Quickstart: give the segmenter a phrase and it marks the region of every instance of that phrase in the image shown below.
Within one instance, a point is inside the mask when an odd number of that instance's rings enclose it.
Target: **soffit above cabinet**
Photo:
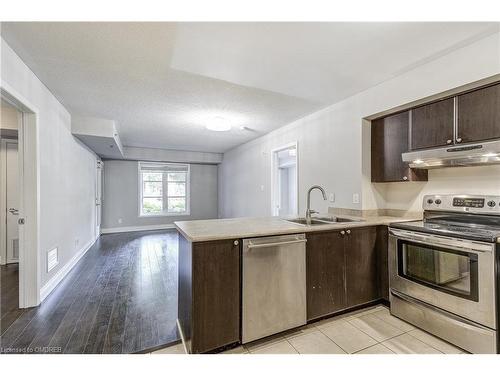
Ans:
[[[123,158],[123,147],[118,134],[116,130],[116,126],[113,120],[85,117],[72,117],[72,134],[86,145],[98,155],[107,158]]]

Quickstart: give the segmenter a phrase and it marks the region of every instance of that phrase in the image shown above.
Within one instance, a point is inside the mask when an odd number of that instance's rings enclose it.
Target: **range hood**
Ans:
[[[439,148],[408,152],[402,154],[403,161],[409,163],[411,168],[430,169],[436,168],[494,164],[500,164],[500,140],[494,141],[463,145],[458,145]]]

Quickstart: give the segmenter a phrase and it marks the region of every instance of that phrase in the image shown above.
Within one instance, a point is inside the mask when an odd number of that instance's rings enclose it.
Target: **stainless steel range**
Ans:
[[[427,195],[423,200],[424,220],[420,221],[392,224],[389,229],[389,253],[391,314],[409,322],[472,353],[499,353],[498,319],[498,285],[500,281],[498,273],[500,241],[500,196],[458,195]]]

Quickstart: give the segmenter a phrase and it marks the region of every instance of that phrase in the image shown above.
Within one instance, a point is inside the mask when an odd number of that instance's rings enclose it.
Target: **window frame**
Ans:
[[[143,191],[143,183],[141,166],[142,162],[138,161],[138,166],[138,217],[157,217],[180,216],[190,216],[190,164],[180,163],[143,162],[150,165],[155,164],[163,167],[171,165],[180,166],[186,166],[186,182],[185,180],[186,188],[185,196],[186,202],[186,210],[183,212],[168,212],[168,182],[162,177],[162,192],[163,212],[151,214],[144,213],[142,209],[144,196]],[[173,196],[170,198],[178,198],[181,196]],[[156,173],[153,170],[152,173]]]

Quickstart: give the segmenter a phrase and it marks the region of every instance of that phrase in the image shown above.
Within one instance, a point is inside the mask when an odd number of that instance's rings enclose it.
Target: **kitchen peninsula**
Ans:
[[[287,243],[304,241],[305,245],[305,289],[304,308],[307,322],[321,319],[351,309],[359,308],[388,299],[387,240],[387,225],[395,222],[413,220],[407,218],[383,216],[361,218],[341,217],[342,222],[320,223],[313,225],[303,225],[275,217],[204,220],[174,222],[179,234],[179,286],[178,327],[188,353],[199,353],[214,352],[242,342],[242,284],[243,242],[263,237],[274,238],[305,234],[305,239],[301,240],[297,237]]]

